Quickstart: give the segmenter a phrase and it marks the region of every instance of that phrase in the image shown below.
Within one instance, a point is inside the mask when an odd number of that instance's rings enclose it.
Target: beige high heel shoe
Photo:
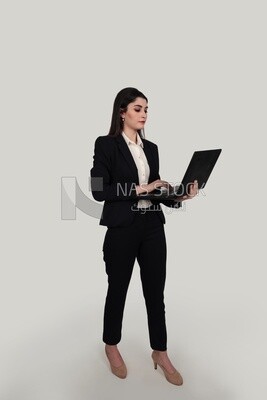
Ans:
[[[159,365],[163,371],[166,378],[168,382],[173,383],[171,384],[177,385],[179,386],[183,384],[183,379],[179,372],[175,369],[176,370],[172,373],[169,373],[162,365],[158,363],[158,356],[153,350],[152,354],[152,358],[154,363],[154,368],[157,369],[157,365]]]
[[[106,348],[105,347],[105,352],[110,364],[110,366],[112,373],[118,377],[118,378],[125,379],[127,375],[127,369],[125,364],[123,360],[122,361],[122,365],[121,365],[118,367],[113,366],[110,361],[109,358]]]

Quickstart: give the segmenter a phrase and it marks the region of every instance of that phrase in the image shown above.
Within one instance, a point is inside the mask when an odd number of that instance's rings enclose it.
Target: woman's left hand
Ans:
[[[191,199],[197,195],[198,191],[198,181],[196,180],[190,185],[189,186],[189,191],[186,195],[182,196],[179,196],[174,200],[180,202],[182,201]]]

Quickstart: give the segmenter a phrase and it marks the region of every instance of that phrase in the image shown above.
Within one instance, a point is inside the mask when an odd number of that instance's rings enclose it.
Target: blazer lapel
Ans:
[[[139,183],[138,171],[135,162],[126,142],[122,136],[123,135],[120,135],[116,137],[116,138],[119,148],[130,167],[135,177],[135,181]],[[150,171],[148,182],[150,182],[150,178],[154,175],[156,167],[155,166],[155,162],[153,154],[151,147],[147,141],[143,139],[142,140],[144,146],[143,149],[147,159],[149,165]]]
[[[148,182],[150,182],[150,178],[154,175],[155,169],[154,159],[153,154],[151,148],[146,140],[142,139],[142,140],[144,147],[143,149],[147,159],[149,166],[150,170],[149,179],[148,177]]]
[[[122,136],[123,135],[120,135],[116,137],[116,138],[119,148],[124,157],[132,171],[134,176],[135,176],[135,182],[137,183],[139,182],[138,171],[135,162],[131,153],[129,149],[127,144]]]

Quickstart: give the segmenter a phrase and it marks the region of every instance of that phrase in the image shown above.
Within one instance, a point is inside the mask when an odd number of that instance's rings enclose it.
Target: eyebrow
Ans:
[[[135,104],[134,107],[136,107],[137,106],[142,108],[142,105]],[[145,109],[148,109],[148,106],[146,106]]]

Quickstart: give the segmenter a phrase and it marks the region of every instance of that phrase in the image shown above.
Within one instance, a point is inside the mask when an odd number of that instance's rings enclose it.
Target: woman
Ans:
[[[142,287],[147,311],[150,345],[152,349],[152,357],[155,369],[160,366],[169,382],[179,386],[183,383],[183,379],[171,362],[167,354],[167,337],[165,319],[164,288],[166,273],[166,242],[164,228],[165,218],[160,206],[160,202],[169,207],[179,208],[182,202],[195,196],[198,189],[196,180],[190,187],[189,194],[172,200],[150,200],[145,198],[137,199],[140,194],[149,194],[159,187],[170,188],[170,184],[159,177],[159,159],[157,146],[143,137],[144,127],[147,119],[148,101],[145,95],[135,88],[130,87],[121,90],[115,98],[110,129],[108,135],[98,137],[95,143],[94,162],[91,171],[91,181],[92,193],[95,200],[104,202],[103,212],[100,221],[100,225],[107,226],[103,247],[103,257],[108,278],[108,288],[105,305],[104,317],[103,341],[105,345],[105,350],[112,372],[120,378],[125,378],[127,374],[127,368],[117,347],[121,339],[122,320],[127,291],[131,277],[135,260],[139,262]]]

